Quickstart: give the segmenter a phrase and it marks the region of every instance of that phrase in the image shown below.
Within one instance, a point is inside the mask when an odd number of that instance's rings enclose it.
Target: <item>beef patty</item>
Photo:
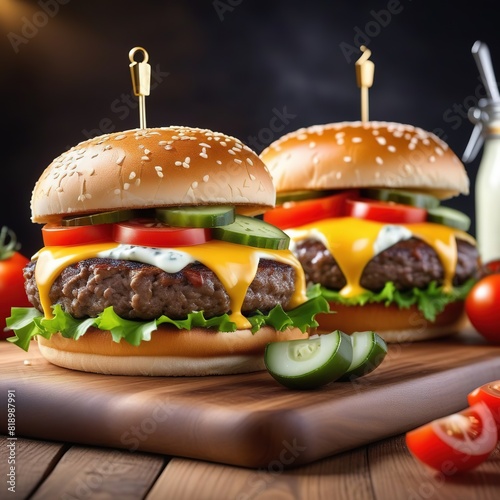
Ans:
[[[442,283],[444,276],[444,269],[435,250],[420,239],[413,238],[396,243],[370,260],[363,271],[359,284],[364,288],[373,291],[380,291],[388,281],[392,281],[398,290],[407,290],[413,288],[424,288],[432,282]],[[307,281],[320,284],[330,289],[340,290],[348,283],[334,258],[325,246],[317,240],[307,239],[297,244],[295,252],[304,269]],[[477,248],[464,240],[457,240],[458,257],[456,270],[453,279],[453,285],[457,286],[462,284],[470,278],[478,278],[480,262]]]
[[[52,304],[60,304],[62,309],[76,318],[95,317],[107,307],[111,305],[118,316],[128,319],[152,320],[164,314],[172,319],[185,319],[188,313],[195,311],[203,311],[206,318],[231,312],[229,297],[222,284],[215,274],[205,266],[199,263],[190,264],[177,273],[168,273],[154,266],[137,262],[111,259],[94,258],[79,262],[64,269],[52,285],[49,295]],[[292,267],[272,260],[261,259],[259,263],[257,273],[247,292],[242,308],[242,313],[248,315],[258,310],[264,313],[279,304],[286,310],[295,288],[295,272]],[[31,261],[24,270],[26,292],[31,303],[42,312],[39,294],[35,279],[35,271],[36,261]]]

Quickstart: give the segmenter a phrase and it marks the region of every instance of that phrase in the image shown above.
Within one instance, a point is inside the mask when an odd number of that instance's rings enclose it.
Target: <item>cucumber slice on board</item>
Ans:
[[[437,223],[465,231],[469,229],[471,222],[470,218],[465,214],[452,208],[443,206],[432,209],[428,209],[427,221]]]
[[[236,215],[235,220],[232,224],[213,228],[212,233],[213,238],[233,243],[256,247],[277,250],[286,250],[289,246],[289,236],[285,234],[282,230],[259,219],[252,217]]]
[[[182,227],[197,227],[208,228],[227,225],[233,223],[235,219],[235,212],[234,207],[228,206],[195,206],[191,207],[176,207],[160,208],[156,209],[156,218],[161,221],[171,226]]]
[[[294,389],[313,389],[334,381],[344,374],[352,362],[352,342],[347,334],[337,330],[331,333],[315,336],[302,340],[295,340],[269,343],[266,347],[264,357],[266,367],[268,371],[275,380],[286,387]]]
[[[391,201],[396,203],[429,209],[438,207],[440,203],[439,199],[429,194],[403,190],[391,189],[375,189],[369,188],[361,191],[362,196],[382,201]]]
[[[350,336],[352,343],[352,362],[345,374],[340,377],[338,381],[349,381],[358,378],[371,372],[377,368],[383,361],[387,353],[387,344],[378,334],[372,331],[364,331],[362,332],[355,332]]]
[[[62,219],[61,224],[63,226],[79,226],[103,224],[121,222],[132,219],[136,216],[137,212],[133,210],[118,210],[114,211],[109,211],[73,217],[69,216]]]

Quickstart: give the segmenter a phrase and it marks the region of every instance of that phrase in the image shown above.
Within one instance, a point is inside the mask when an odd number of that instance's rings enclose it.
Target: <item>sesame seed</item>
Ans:
[[[436,146],[435,151],[439,156],[442,156],[444,153],[442,149],[438,147],[437,148]]]
[[[124,190],[128,190],[130,186],[130,184],[128,183],[124,183],[123,188]]]
[[[183,136],[182,135],[181,140],[188,140],[191,138],[188,136]]]
[[[246,158],[246,161],[249,165],[253,166],[253,163],[251,159],[250,158]]]
[[[182,162],[180,161],[175,161],[175,166],[181,166],[182,164]]]
[[[381,165],[383,164],[383,159],[381,157],[377,156],[375,159],[376,162]]]
[[[170,150],[174,148],[170,145],[167,145],[163,148],[166,150]]]
[[[211,146],[203,142],[198,144],[204,148],[211,148]]]
[[[386,145],[386,138],[382,136],[378,136],[377,138],[376,136],[376,140],[381,146]]]
[[[189,163],[185,162],[184,163],[183,161],[182,166],[187,169],[190,167]]]
[[[220,144],[225,147],[227,147],[227,143],[224,141],[220,141]]]
[[[131,180],[135,178],[136,176],[136,172],[132,171],[129,175],[129,180]]]
[[[222,164],[222,161],[220,160],[216,160],[216,163],[220,165]]]
[[[414,150],[416,146],[414,142],[410,142],[408,145],[408,147],[410,150]]]
[[[115,189],[114,192],[115,195],[119,195],[121,192],[121,190],[119,189]]]
[[[306,140],[308,138],[307,134],[302,133],[303,134],[299,134],[297,137],[298,140]]]
[[[163,146],[167,145],[167,141],[163,140],[162,140],[157,143],[161,146]]]
[[[144,148],[144,154],[146,155],[150,155],[151,151],[150,150],[146,148],[145,150]]]
[[[256,179],[256,177],[252,174],[249,175],[249,176],[252,181]]]
[[[234,161],[235,163],[240,164],[242,163],[242,160],[235,158]]]
[[[236,153],[232,150],[228,150],[228,153],[232,155],[236,155]]]
[[[199,156],[205,159],[208,159],[208,155],[204,152],[200,152],[202,153],[199,153]]]
[[[190,162],[190,157],[186,157],[184,161],[185,163],[189,164]]]
[[[360,143],[362,142],[362,138],[360,137],[354,137],[350,140],[354,143]]]
[[[192,186],[193,190],[194,189],[198,187],[198,182],[194,181],[191,186]]]
[[[117,158],[116,163],[116,164],[120,166],[122,165],[125,158],[125,154],[122,154]]]
[[[124,139],[125,137],[126,139],[126,135],[125,134],[121,134],[117,136],[114,139],[114,140],[119,141]]]
[[[389,152],[395,152],[396,150],[395,146],[391,145],[390,144],[387,148]]]
[[[162,171],[162,167],[160,166],[156,166],[154,167],[156,171]]]
[[[352,157],[348,156],[344,156],[343,161],[344,159],[344,162],[348,163],[352,161]]]
[[[436,160],[435,156],[431,155],[429,158],[429,162],[433,163],[433,162],[437,161]]]
[[[313,141],[312,140],[309,144],[309,148],[313,149],[314,148],[316,147],[316,143]]]
[[[203,178],[203,180],[204,182],[208,182],[209,179],[209,175],[205,175]]]
[[[144,156],[141,157],[141,160],[146,161],[150,161],[150,158],[149,157],[144,155]]]

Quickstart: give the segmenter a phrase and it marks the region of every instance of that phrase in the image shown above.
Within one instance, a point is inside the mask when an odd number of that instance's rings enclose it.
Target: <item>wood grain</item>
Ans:
[[[47,363],[40,355],[35,344],[27,354],[13,345],[2,345],[0,389],[0,404],[8,389],[16,388],[17,424],[18,435],[51,440],[144,451],[248,467],[259,468],[293,455],[293,463],[284,463],[285,467],[302,465],[403,432],[436,418],[462,409],[467,405],[466,394],[481,384],[500,378],[500,346],[488,345],[477,336],[465,334],[446,339],[411,344],[391,345],[387,358],[376,371],[352,383],[334,383],[315,391],[292,391],[279,386],[267,372],[229,376],[192,378],[130,377],[107,376],[67,370]],[[5,421],[0,420],[0,432],[5,426]],[[388,412],[397,418],[387,418]]]
[[[360,449],[347,453],[343,453],[316,463],[291,469],[285,469],[283,464],[277,461],[270,462],[267,466],[257,470],[178,458],[171,460],[148,495],[147,500],[215,500],[226,498],[237,500],[276,500],[322,500],[326,498],[355,498],[359,500],[373,500],[366,450]]]
[[[84,448],[77,446],[72,446],[62,457],[50,475],[31,498],[35,500],[53,500],[57,498],[63,498],[67,500],[85,499],[100,500],[136,500],[144,497],[151,487],[165,464],[165,458],[158,456],[152,456],[142,453],[133,453],[116,450],[107,450],[96,448]]]
[[[6,478],[8,463],[8,455],[7,440],[5,436],[0,436],[0,467],[1,475],[0,498],[19,499],[23,499],[28,498],[29,494],[48,476],[61,457],[69,447],[60,443],[53,443],[27,439],[19,438],[15,441],[15,465],[16,470],[15,491],[13,492],[7,490]]]

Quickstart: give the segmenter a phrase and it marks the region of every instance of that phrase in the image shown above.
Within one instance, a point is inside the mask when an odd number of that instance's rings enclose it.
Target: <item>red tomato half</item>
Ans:
[[[498,434],[495,422],[489,408],[483,403],[479,403],[460,412],[433,421],[407,433],[406,442],[409,450],[415,457],[428,466],[449,475],[450,473],[472,469],[487,459],[496,447]]]
[[[380,222],[393,223],[416,223],[425,222],[427,218],[427,211],[423,208],[400,204],[392,202],[379,201],[368,199],[360,198],[346,201],[346,215],[352,217],[371,220]]]
[[[125,244],[154,247],[170,247],[195,245],[205,243],[211,239],[211,234],[210,229],[204,228],[184,228],[167,226],[153,219],[134,219],[129,221],[115,224],[113,234],[114,241]]]
[[[475,284],[467,296],[465,302],[465,307],[468,318],[476,330],[489,341],[493,343],[500,343],[500,274],[492,274],[481,279]]]
[[[102,242],[109,242],[113,241],[113,224],[103,224],[76,226],[62,226],[51,224],[46,224],[42,229],[42,235],[45,246],[60,246],[79,245]]]
[[[470,406],[474,405],[480,402],[482,402],[488,406],[497,424],[498,435],[498,439],[500,439],[500,379],[483,385],[477,388],[469,394],[467,398]]]
[[[354,189],[329,196],[296,202],[292,201],[286,202],[282,205],[270,210],[263,215],[265,221],[282,229],[297,227],[322,219],[332,217],[340,217],[345,215],[345,203],[347,199],[357,196],[358,192]]]

